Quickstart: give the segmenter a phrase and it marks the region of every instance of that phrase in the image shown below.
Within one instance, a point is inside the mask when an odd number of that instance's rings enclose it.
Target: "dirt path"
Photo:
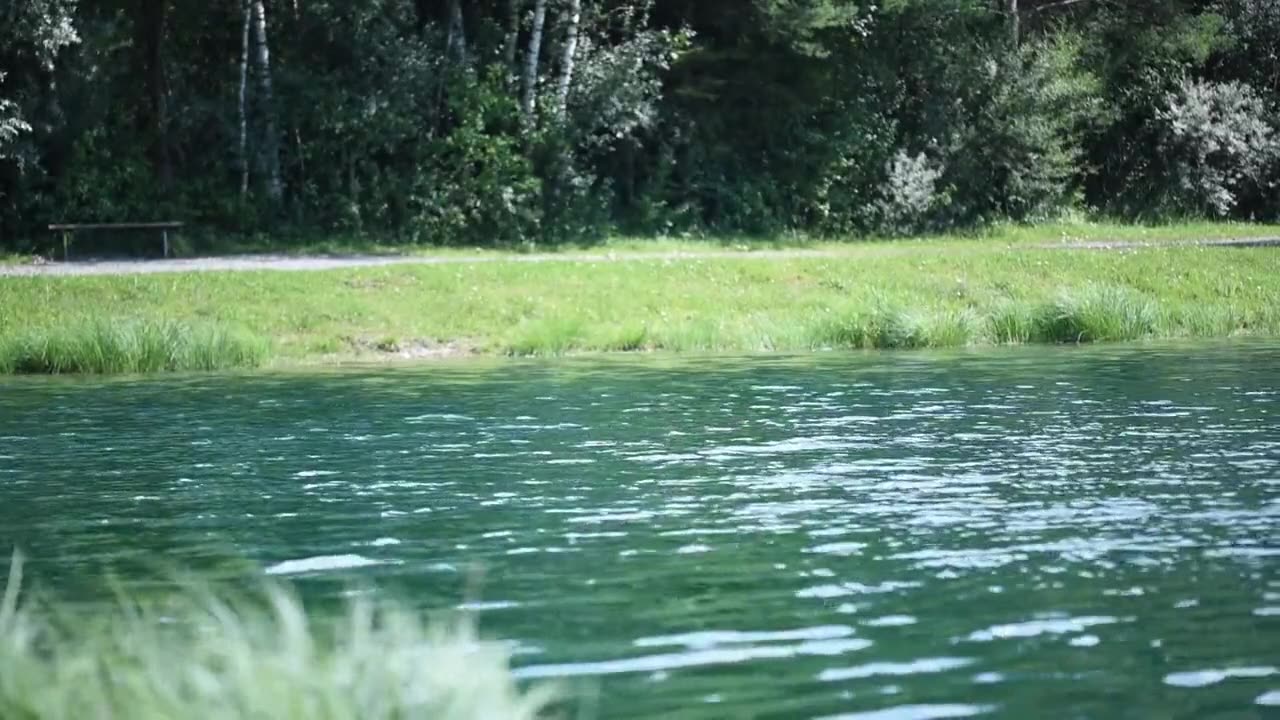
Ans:
[[[0,265],[0,276],[118,275],[210,271],[309,271],[402,265],[430,265],[511,262],[521,263],[566,262],[674,261],[730,258],[763,260],[778,259],[818,259],[848,257],[854,254],[847,250],[719,250],[648,253],[641,252],[609,253],[571,253],[468,255],[376,256],[372,255],[322,256],[249,255],[160,260],[93,261],[56,262],[20,265]],[[1077,250],[1114,250],[1180,246],[1245,247],[1280,246],[1280,237],[1157,242],[1097,241],[1027,245],[1034,248]],[[895,252],[918,250],[917,245],[880,245],[883,250]],[[851,246],[863,251],[875,246]]]

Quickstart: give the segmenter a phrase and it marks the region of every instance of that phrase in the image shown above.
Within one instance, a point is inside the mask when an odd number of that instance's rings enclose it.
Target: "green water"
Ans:
[[[807,359],[598,360],[382,368],[312,373],[111,380],[32,379],[0,381],[0,546],[21,545],[40,588],[79,598],[102,598],[106,568],[140,584],[155,584],[163,564],[231,577],[245,572],[241,557],[297,582],[313,598],[371,586],[435,609],[469,599],[484,632],[513,641],[522,678],[573,677],[595,717],[840,717],[897,720],[940,718],[1257,718],[1280,713],[1280,345],[1241,345],[1012,350],[965,354],[826,355]]]

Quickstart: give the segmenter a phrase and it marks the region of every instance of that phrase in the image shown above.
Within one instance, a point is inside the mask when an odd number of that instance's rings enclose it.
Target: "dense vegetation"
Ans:
[[[224,238],[256,233],[365,234],[408,242],[497,244],[582,238],[612,227],[645,233],[686,231],[900,233],[973,226],[997,219],[1032,220],[1076,209],[1123,217],[1205,216],[1266,219],[1280,214],[1280,3],[1275,0],[412,0],[239,0],[22,0],[0,10],[0,250],[24,250],[50,221],[183,219]]]

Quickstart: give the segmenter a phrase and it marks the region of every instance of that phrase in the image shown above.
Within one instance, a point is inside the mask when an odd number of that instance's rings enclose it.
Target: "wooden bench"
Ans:
[[[184,222],[168,222],[126,223],[51,224],[48,227],[50,231],[61,233],[64,253],[64,261],[68,261],[71,237],[74,232],[85,230],[157,230],[161,232],[163,255],[167,259],[170,253],[169,238],[169,231],[183,228]]]

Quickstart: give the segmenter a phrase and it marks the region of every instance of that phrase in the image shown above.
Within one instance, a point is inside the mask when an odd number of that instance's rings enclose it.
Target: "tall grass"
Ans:
[[[9,334],[0,334],[0,373],[35,374],[102,374],[197,370],[215,370],[259,366],[268,356],[268,344],[250,333],[212,325],[192,325],[171,321],[120,321],[90,320],[52,328],[32,328]]]
[[[511,337],[505,344],[505,351],[507,355],[526,356],[560,355],[580,347],[583,323],[575,317],[551,316],[524,323],[516,327]]]
[[[1067,343],[1133,340],[1147,337],[1157,333],[1159,314],[1155,303],[1138,292],[1129,288],[1092,284],[1075,293],[1064,293],[1042,309],[1037,320],[1037,334],[1040,340]]]
[[[8,720],[171,720],[175,718],[305,720],[517,720],[536,717],[552,698],[548,687],[520,692],[509,673],[507,653],[499,644],[479,642],[466,626],[432,626],[406,611],[353,602],[344,618],[330,627],[317,623],[294,596],[280,587],[268,588],[260,599],[233,602],[196,590],[159,605],[123,601],[107,616],[19,605],[20,562],[14,562],[0,608],[0,716]]]
[[[970,309],[929,308],[909,309],[877,300],[867,308],[854,306],[821,315],[810,323],[809,330],[810,345],[817,348],[870,349],[907,349],[961,347],[979,342],[982,332],[982,323],[979,314]]]

